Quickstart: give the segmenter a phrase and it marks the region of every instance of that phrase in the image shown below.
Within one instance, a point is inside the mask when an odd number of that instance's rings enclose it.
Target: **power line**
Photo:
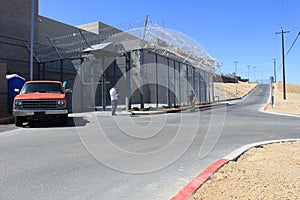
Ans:
[[[299,32],[296,37],[288,51],[285,56],[286,57],[287,57],[289,53],[295,44],[300,34],[300,32]]]
[[[285,58],[286,58],[294,46],[300,34],[300,32],[299,32],[296,37],[288,51],[284,57]],[[276,71],[277,72],[279,72],[280,71],[282,66],[282,61],[279,67]]]

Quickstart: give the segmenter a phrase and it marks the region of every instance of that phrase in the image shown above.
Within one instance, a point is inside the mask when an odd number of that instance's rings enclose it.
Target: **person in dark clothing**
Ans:
[[[189,97],[189,102],[191,107],[191,111],[194,112],[195,110],[195,94],[193,90],[190,90],[190,93],[188,99]]]

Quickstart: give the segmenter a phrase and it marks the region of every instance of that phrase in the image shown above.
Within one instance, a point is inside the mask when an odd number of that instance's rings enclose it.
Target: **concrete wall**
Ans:
[[[74,33],[79,33],[78,28],[67,24],[50,19],[46,17],[40,16],[38,16],[38,41],[41,42],[46,41],[48,40],[46,36],[49,36],[50,38],[54,37],[63,36]]]
[[[1,62],[5,62],[7,65],[7,70],[24,75],[29,73],[28,67],[30,58],[29,55],[29,50],[23,42],[30,41],[31,29],[31,0],[11,0],[9,1],[0,1],[0,58]],[[35,3],[35,14],[37,17],[38,9],[38,1],[36,0]],[[36,27],[35,32],[38,31]]]
[[[7,114],[7,108],[5,108],[7,99],[7,94],[6,81],[5,76],[7,72],[11,72],[16,73],[25,78],[29,78],[29,66],[30,54],[28,49],[24,43],[30,41],[31,31],[31,0],[2,0],[0,3],[0,84],[1,82],[0,97],[1,103],[0,110],[0,114]],[[35,10],[34,8],[35,17],[38,13],[38,0],[35,0]],[[35,25],[37,24],[37,16],[35,18]],[[35,26],[35,34],[37,32],[37,26]]]
[[[99,34],[100,30],[103,29],[108,29],[112,27],[108,25],[97,21],[98,22],[94,22],[80,25],[76,26],[77,27],[90,32],[97,34]]]
[[[107,34],[111,35],[112,33],[115,34],[122,32],[116,28],[113,27],[104,23],[97,21],[98,22],[93,22],[76,26],[77,27],[87,31],[90,32],[97,34]]]
[[[8,112],[7,101],[7,82],[5,77],[6,71],[6,64],[0,62],[0,83],[1,87],[0,88],[0,115]]]

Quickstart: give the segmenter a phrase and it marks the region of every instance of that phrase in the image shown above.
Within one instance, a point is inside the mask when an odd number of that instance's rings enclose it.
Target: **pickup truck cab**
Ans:
[[[57,81],[27,81],[22,88],[21,91],[15,90],[20,93],[15,97],[14,101],[13,110],[13,114],[15,118],[15,126],[22,126],[24,122],[35,120],[39,120],[49,118],[53,118],[58,119],[61,125],[66,125],[68,117],[68,113],[66,96],[66,92],[61,82]]]

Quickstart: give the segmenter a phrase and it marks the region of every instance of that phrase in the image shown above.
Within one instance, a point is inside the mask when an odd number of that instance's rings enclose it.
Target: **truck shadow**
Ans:
[[[63,125],[59,124],[58,120],[52,119],[47,119],[35,121],[27,122],[29,123],[23,124],[24,129],[25,128],[47,128],[72,127],[83,127],[87,125],[90,121],[82,117],[69,117],[66,125]]]

